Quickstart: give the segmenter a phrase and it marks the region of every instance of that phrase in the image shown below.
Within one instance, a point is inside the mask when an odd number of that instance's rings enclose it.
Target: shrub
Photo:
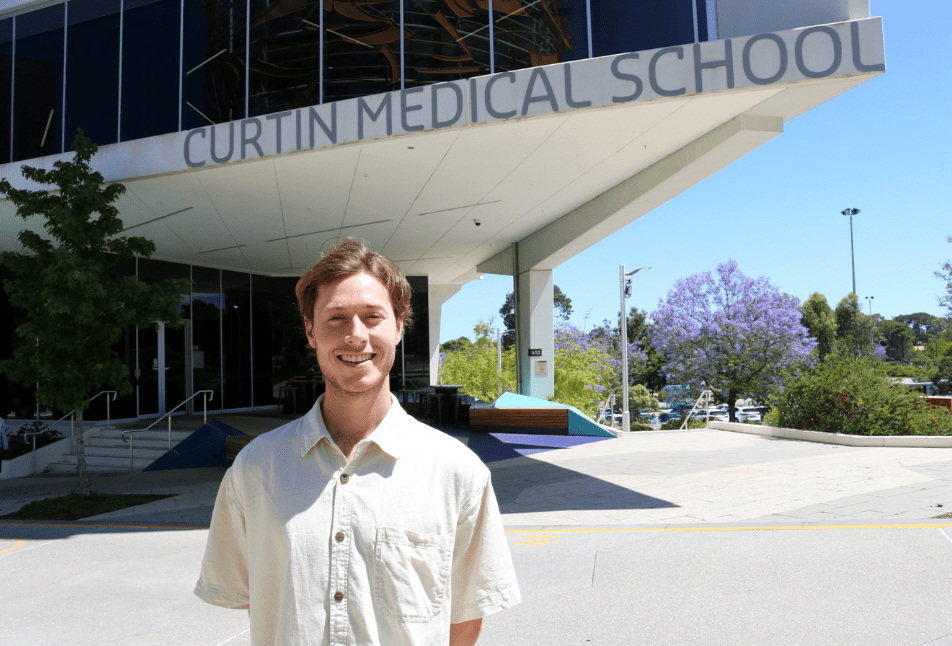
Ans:
[[[891,383],[887,372],[881,364],[872,360],[858,360],[832,356],[813,369],[806,369],[786,381],[782,391],[775,395],[772,402],[773,408],[766,421],[769,425],[810,430],[857,435],[952,435],[952,416],[945,410],[931,407],[919,396],[903,385]]]
[[[676,430],[680,429],[683,423],[683,419],[672,419],[660,426],[660,430]],[[688,422],[687,429],[706,428],[706,420],[703,418],[697,418],[693,416]]]

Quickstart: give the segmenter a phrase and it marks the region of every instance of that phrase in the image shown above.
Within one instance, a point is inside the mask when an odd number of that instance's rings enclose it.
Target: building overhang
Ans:
[[[102,147],[93,164],[108,181],[122,182],[128,189],[117,204],[129,235],[143,235],[156,242],[155,258],[279,276],[299,275],[342,236],[357,236],[400,264],[407,274],[427,276],[432,284],[457,285],[487,274],[553,268],[782,132],[784,122],[885,71],[882,20],[872,18],[531,68],[327,104]],[[43,223],[15,218],[13,205],[1,202],[2,250],[19,251],[15,233],[24,226],[40,231]],[[0,166],[0,174],[17,187],[29,187],[16,163]],[[30,166],[48,168],[68,154],[26,161]]]

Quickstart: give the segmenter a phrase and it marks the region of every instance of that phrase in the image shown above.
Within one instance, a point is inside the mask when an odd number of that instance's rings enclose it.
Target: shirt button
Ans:
[[[342,542],[345,538],[345,533],[340,531],[335,534],[335,540],[338,542]]]
[[[349,480],[349,476],[346,474],[342,474],[340,477],[340,482],[343,484],[347,484]]]
[[[335,591],[334,597],[335,601],[339,602],[343,600],[344,596],[344,595],[341,591],[337,591],[336,593]]]

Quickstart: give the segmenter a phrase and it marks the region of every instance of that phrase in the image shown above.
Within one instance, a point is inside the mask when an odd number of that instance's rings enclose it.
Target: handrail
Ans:
[[[203,424],[207,422],[207,402],[213,400],[214,390],[201,390],[196,392],[178,405],[156,420],[145,429],[122,431],[121,436],[124,442],[127,441],[127,434],[130,447],[130,470],[134,470],[134,439],[132,436],[137,433],[147,432],[164,419],[168,418],[168,449],[171,450],[171,414],[183,406],[196,397],[201,394],[209,394],[203,398]]]
[[[111,411],[110,402],[116,400],[118,393],[119,392],[112,390],[108,391],[102,391],[93,396],[89,401],[90,402],[100,395],[106,394],[110,394],[113,396],[110,398],[106,398],[107,414],[107,420],[106,428],[111,428]]]
[[[681,430],[685,429],[690,419],[693,415],[698,406],[703,400],[707,399],[708,406],[705,412],[706,414],[706,424],[709,424],[710,412],[709,410],[713,395],[712,391],[708,390],[703,390],[699,398],[695,402],[690,412],[685,417],[680,429]]]

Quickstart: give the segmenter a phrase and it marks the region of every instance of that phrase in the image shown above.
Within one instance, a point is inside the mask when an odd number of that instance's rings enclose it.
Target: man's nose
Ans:
[[[345,336],[345,340],[353,343],[364,342],[367,336],[367,329],[361,320],[359,316],[354,316],[350,321]]]

